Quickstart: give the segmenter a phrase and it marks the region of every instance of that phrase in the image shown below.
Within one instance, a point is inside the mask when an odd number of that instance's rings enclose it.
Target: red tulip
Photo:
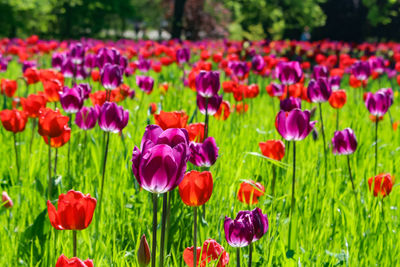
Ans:
[[[62,91],[62,84],[59,80],[53,79],[51,80],[43,81],[43,86],[46,97],[47,95],[47,100],[50,102],[55,102],[59,101],[60,97],[58,93]]]
[[[394,181],[389,173],[382,173],[374,177],[372,177],[368,179],[369,188],[371,191],[372,183],[374,183],[374,187],[373,192],[374,196],[377,197],[379,193],[382,197],[385,197],[391,193],[394,182]]]
[[[150,102],[149,109],[149,113],[153,115],[157,111],[157,107],[156,103],[152,102],[151,104]]]
[[[96,69],[94,70],[92,70],[91,75],[93,81],[99,81],[100,79],[100,71]]]
[[[63,146],[65,144],[70,140],[71,133],[71,129],[69,127],[65,127],[63,132],[60,136],[51,138],[51,142],[50,146],[54,148],[58,148]],[[48,145],[48,136],[43,136],[43,138],[46,144]]]
[[[91,92],[89,96],[91,101],[93,105],[94,106],[98,105],[101,106],[105,103],[106,99],[106,92],[104,91],[98,91],[93,93],[92,94]]]
[[[199,143],[202,143],[204,140],[204,130],[205,124],[203,123],[193,123],[186,126],[186,130],[188,131],[189,136],[189,140],[192,141]]]
[[[215,118],[219,120],[226,120],[230,115],[230,103],[227,101],[223,100],[218,110],[214,115]]]
[[[63,134],[69,120],[70,119],[66,116],[61,115],[61,114],[57,108],[55,111],[49,108],[42,108],[39,112],[40,116],[39,117],[39,134],[42,136],[48,136],[51,138],[58,137],[62,135]]]
[[[185,175],[182,181],[179,185],[179,193],[183,202],[189,206],[200,206],[204,204],[208,201],[211,196],[213,187],[213,181],[211,173],[207,171],[199,172],[194,170],[185,174]]]
[[[25,98],[21,98],[21,102],[23,110],[27,113],[28,117],[32,118],[36,118],[39,117],[39,111],[41,108],[45,108],[46,106],[47,99],[45,95],[41,94],[35,95],[36,94],[32,94]]]
[[[17,89],[17,81],[13,80],[6,79],[2,79],[1,82],[1,93],[6,95],[8,97],[13,97]]]
[[[284,156],[285,154],[285,147],[284,143],[280,140],[269,140],[265,142],[260,142],[259,145],[261,151],[264,156],[272,159],[280,161]]]
[[[38,70],[35,68],[29,68],[25,70],[24,75],[25,78],[28,84],[33,84],[37,83],[40,79],[39,74],[40,74]]]
[[[209,262],[214,261],[218,263],[212,266],[220,267],[224,267],[229,265],[229,255],[224,248],[213,239],[207,239],[203,244],[202,248],[200,247],[196,247],[197,254],[196,252],[197,258],[196,267],[205,267]],[[194,247],[189,247],[184,250],[183,255],[184,262],[190,267],[194,267],[193,256]],[[200,259],[200,253],[201,255],[201,262]]]
[[[83,261],[78,258],[74,257],[70,259],[63,255],[61,255],[58,259],[56,265],[56,267],[92,267],[94,266],[92,260],[88,259],[84,261]]]
[[[144,234],[143,234],[140,241],[140,245],[137,254],[139,264],[141,267],[146,266],[150,263],[150,258],[151,256],[149,247],[148,243]]]
[[[235,105],[233,105],[233,109],[238,113],[241,114],[248,111],[249,106],[247,105],[249,104],[244,104],[244,105],[243,107],[243,102],[237,102],[237,104]]]
[[[258,202],[258,198],[264,195],[265,191],[265,189],[263,185],[252,180],[247,180],[243,182],[240,185],[238,193],[238,199],[239,201],[248,205],[253,204],[257,204]]]
[[[171,128],[185,128],[187,123],[188,117],[188,115],[183,111],[179,111],[167,112],[161,111],[160,114],[154,114],[154,118],[157,125],[158,125],[164,130]]]
[[[14,205],[12,200],[7,193],[8,192],[3,191],[2,194],[2,200],[3,206],[6,208],[10,208],[14,206],[12,205]]]
[[[343,107],[347,101],[347,97],[346,92],[345,90],[336,90],[338,91],[333,91],[328,101],[331,106],[336,109],[339,109]]]
[[[0,118],[4,128],[8,131],[15,133],[24,131],[26,125],[27,119],[25,112],[18,110],[15,109],[11,110],[4,110],[0,111]]]
[[[51,225],[58,230],[82,230],[86,228],[90,225],[97,202],[95,198],[92,198],[89,194],[85,195],[77,191],[71,190],[66,194],[60,194],[58,201],[58,212],[52,203],[49,200],[47,201],[48,213]]]

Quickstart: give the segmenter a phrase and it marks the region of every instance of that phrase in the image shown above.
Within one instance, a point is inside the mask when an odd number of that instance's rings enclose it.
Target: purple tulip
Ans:
[[[315,65],[313,69],[312,78],[316,80],[319,78],[328,78],[329,74],[328,68],[325,66],[319,65]]]
[[[126,69],[128,65],[128,61],[127,57],[123,56],[121,56],[119,60],[119,64],[120,66],[123,70],[123,72],[125,72],[125,68]]]
[[[121,132],[126,126],[128,122],[129,118],[129,112],[123,109],[123,107],[119,106],[114,102],[105,102],[100,109],[98,121],[100,128],[104,131],[116,133]]]
[[[395,77],[397,73],[397,71],[395,69],[387,68],[386,67],[385,71],[387,75],[388,78],[391,79]]]
[[[384,72],[385,68],[385,64],[383,58],[379,57],[372,57],[368,60],[370,65],[371,70],[375,72],[380,74]]]
[[[275,69],[276,73],[277,78],[278,77],[282,84],[287,85],[291,85],[296,83],[299,82],[303,74],[300,64],[298,61],[294,61],[288,62],[280,61],[277,65]]]
[[[132,170],[140,186],[147,191],[154,193],[164,193],[172,190],[178,186],[182,180],[186,169],[186,164],[189,156],[188,143],[189,137],[186,129],[171,128],[164,131],[158,125],[148,125],[142,139],[140,150],[135,146],[132,156]]]
[[[80,88],[74,87],[70,89],[69,88],[65,86],[62,93],[60,93],[60,102],[63,108],[66,113],[71,114],[76,113],[82,108],[84,99],[83,98],[83,93],[81,89]]]
[[[52,66],[52,67],[58,71],[61,71],[64,61],[65,57],[64,54],[55,52],[52,56],[52,62],[51,60]]]
[[[94,107],[83,107],[80,111],[76,113],[75,124],[80,128],[84,130],[88,130],[94,128],[98,119],[100,107],[97,105]]]
[[[252,59],[252,69],[257,72],[261,72],[264,68],[265,67],[265,63],[264,58],[260,55],[255,55]]]
[[[218,94],[218,92],[220,88],[220,75],[218,71],[200,71],[200,72],[196,77],[195,81],[197,93],[203,97],[206,98],[210,98]]]
[[[277,114],[276,121],[276,127],[278,132],[285,140],[292,141],[297,141],[305,139],[313,129],[317,121],[310,121],[310,113],[308,110],[302,111],[299,109],[295,109],[289,112],[281,111]]]
[[[247,246],[251,243],[256,241],[260,239],[268,230],[269,225],[267,215],[262,213],[262,211],[258,208],[253,209],[255,210],[249,211],[240,211],[234,220],[228,217],[225,217],[224,225],[225,235],[227,241],[230,246],[235,247],[243,247]]]
[[[272,93],[271,91],[272,96],[274,96],[278,97],[283,95],[285,91],[285,86],[282,84],[280,84],[273,82],[271,84]]]
[[[249,68],[247,64],[247,62],[235,61],[233,61],[228,63],[228,67],[232,70],[233,74],[238,77],[243,77],[249,72]]]
[[[383,88],[379,90],[378,91],[378,92],[382,92],[388,96],[390,104],[389,107],[393,105],[394,100],[394,96],[392,88]]]
[[[377,116],[383,116],[388,110],[391,104],[391,100],[390,96],[387,92],[383,91],[377,91],[375,94],[370,92],[366,93],[365,104],[368,110],[372,115]]]
[[[206,114],[206,105],[207,107],[207,114],[211,116],[215,114],[218,110],[222,102],[222,95],[214,95],[213,97],[209,98],[202,97],[200,94],[197,94],[197,105],[199,109],[199,110],[202,114]]]
[[[5,58],[0,55],[0,72],[5,72],[7,71],[9,60],[8,62],[7,58]]]
[[[87,72],[88,70],[88,72],[96,67],[96,55],[92,54],[86,54],[85,57],[84,62],[84,66],[86,70]]]
[[[218,150],[219,150],[213,137],[208,137],[202,142],[204,143],[199,143],[191,142],[189,146],[190,150],[190,156],[189,161],[196,166],[201,167],[210,167],[216,162],[218,155]]]
[[[149,70],[151,66],[151,61],[143,58],[140,58],[137,62],[137,67],[141,72],[145,72],[149,71]]]
[[[84,100],[88,99],[92,89],[91,88],[89,84],[87,83],[81,83],[74,86],[80,89],[78,90],[81,90],[83,97]]]
[[[285,98],[285,99],[280,101],[280,109],[286,112],[288,112],[294,109],[301,109],[301,100],[300,98],[290,97],[289,98]]]
[[[333,76],[331,77],[330,77],[328,81],[329,81],[329,84],[332,90],[335,91],[340,89],[341,79],[341,77],[339,76]]]
[[[354,63],[351,69],[352,73],[358,80],[363,81],[368,79],[371,74],[371,70],[370,65],[367,61],[356,61],[358,62]]]
[[[332,139],[332,150],[334,155],[346,155],[353,154],[355,151],[357,147],[357,142],[356,137],[352,129],[348,128],[345,129],[341,131],[335,131],[334,136]]]
[[[88,77],[90,73],[86,71],[86,68],[82,65],[76,65],[75,68],[74,73],[75,71],[75,75],[74,75],[77,80],[83,80]]]
[[[81,43],[75,43],[70,45],[69,52],[68,56],[69,56],[74,64],[81,64],[83,61],[85,53],[85,49]]]
[[[119,51],[114,48],[102,48],[97,52],[96,59],[96,64],[99,69],[103,69],[104,67],[107,63],[117,65],[121,64],[120,63],[120,59],[121,55],[120,55]]]
[[[61,73],[65,76],[63,77],[69,78],[73,78],[74,76],[75,71],[75,67],[76,67],[70,58],[66,57],[63,62],[61,68]]]
[[[152,92],[154,84],[154,80],[152,77],[148,76],[136,76],[136,83],[139,88],[144,92],[147,94],[149,94]]]
[[[186,48],[181,48],[176,51],[176,59],[179,65],[180,64],[185,63],[189,61],[190,59],[190,49]]]
[[[316,80],[311,80],[308,86],[307,91],[307,95],[310,100],[314,103],[320,103],[328,101],[332,93],[332,90],[326,78],[319,78]]]
[[[23,73],[27,70],[25,69],[36,67],[37,65],[36,61],[24,61],[22,65],[22,73]]]
[[[106,63],[102,69],[101,72],[101,82],[104,88],[111,90],[116,88],[122,84],[123,74],[123,73],[120,66],[115,64],[113,65],[109,63]]]

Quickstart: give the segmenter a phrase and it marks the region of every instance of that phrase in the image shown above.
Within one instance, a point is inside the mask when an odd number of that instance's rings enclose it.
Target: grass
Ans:
[[[198,244],[211,237],[223,245],[230,255],[230,266],[235,266],[236,250],[228,245],[225,239],[223,227],[224,216],[235,217],[237,212],[248,207],[237,200],[237,191],[242,179],[252,179],[260,182],[266,187],[266,193],[257,205],[269,217],[269,229],[266,235],[254,244],[253,266],[293,266],[297,265],[314,266],[393,266],[400,251],[398,244],[400,223],[397,204],[400,200],[396,183],[391,194],[382,201],[369,193],[367,179],[374,176],[374,126],[357,89],[349,88],[346,77],[341,86],[348,91],[348,102],[340,112],[340,129],[352,127],[357,137],[359,146],[350,159],[358,197],[355,203],[347,168],[345,156],[336,156],[338,168],[334,168],[334,156],[329,149],[328,160],[329,170],[325,185],[324,178],[322,140],[320,136],[315,142],[311,136],[296,143],[296,207],[293,218],[294,230],[294,255],[291,259],[286,257],[289,220],[292,166],[292,149],[287,149],[283,162],[277,172],[276,198],[269,197],[273,163],[250,152],[259,152],[258,143],[264,140],[281,138],[275,129],[274,122],[279,102],[274,98],[274,106],[264,89],[270,80],[254,77],[252,73],[249,78],[259,84],[262,93],[255,99],[246,100],[250,106],[248,112],[242,115],[234,113],[225,121],[210,120],[209,135],[215,137],[220,153],[217,163],[210,169],[214,179],[214,190],[211,198],[206,205],[206,220],[199,223]],[[78,257],[82,259],[93,259],[95,266],[138,266],[136,255],[141,235],[145,234],[151,244],[152,212],[151,194],[138,188],[131,170],[131,152],[135,145],[139,146],[146,124],[148,106],[150,102],[159,102],[160,96],[157,84],[167,80],[171,85],[163,103],[163,110],[170,111],[182,108],[190,117],[196,105],[195,93],[188,89],[181,90],[180,69],[172,65],[163,69],[162,74],[150,73],[156,79],[155,90],[151,95],[144,95],[142,108],[138,111],[139,100],[126,100],[119,104],[130,110],[130,120],[123,132],[125,136],[125,148],[118,134],[111,134],[103,201],[103,214],[100,222],[96,211],[91,225],[85,230],[78,232]],[[32,153],[28,153],[31,134],[31,122],[27,123],[26,130],[17,136],[21,160],[21,178],[17,178],[12,139],[12,133],[0,129],[1,156],[0,167],[0,181],[2,189],[8,192],[14,203],[13,209],[0,208],[0,223],[2,231],[0,238],[0,266],[54,266],[61,253],[72,258],[72,231],[56,231],[50,225],[47,213],[47,146],[35,129]],[[71,189],[77,190],[99,198],[103,149],[102,140],[103,133],[98,127],[88,132],[88,142],[86,148],[82,145],[84,133],[74,124],[72,130],[71,178],[67,176],[67,145],[58,150],[57,182],[52,200]],[[171,213],[171,226],[166,247],[165,266],[184,266],[182,255],[184,249],[192,245],[192,223],[193,209],[186,207],[180,199],[178,192],[174,189]],[[387,114],[380,123],[378,144],[379,158],[378,172],[389,172],[396,177],[399,154],[399,132],[393,131]],[[323,112],[327,141],[329,145],[336,126],[336,111],[324,102]],[[14,79],[21,75],[19,65],[13,61],[8,70],[0,76]],[[391,108],[393,118],[399,118],[398,98],[396,92],[395,103]],[[136,87],[134,77],[124,78],[127,84],[136,89],[138,97],[143,96]],[[42,85],[38,84],[29,89],[30,94],[41,89]],[[248,252],[246,248],[242,250],[242,262],[246,262]],[[17,95],[22,95],[26,88],[20,83]],[[374,91],[378,89],[378,83],[373,81],[369,87]],[[303,109],[310,109],[315,105],[303,102]],[[86,164],[81,163],[83,149],[86,153]],[[194,121],[203,121],[205,116],[198,114]],[[224,95],[224,99],[233,103],[232,95]],[[386,78],[382,83],[389,88],[389,82]],[[94,90],[100,89],[100,85],[94,84]],[[161,211],[159,211],[159,230],[161,222]],[[320,120],[317,112],[313,120]],[[162,206],[160,196],[158,207]]]

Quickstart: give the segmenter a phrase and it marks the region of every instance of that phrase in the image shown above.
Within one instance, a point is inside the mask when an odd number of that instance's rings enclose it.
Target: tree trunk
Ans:
[[[184,8],[186,1],[187,0],[174,0],[174,11],[172,24],[171,37],[173,39],[178,38],[176,39],[180,39],[181,34],[182,30],[182,20],[184,12]]]

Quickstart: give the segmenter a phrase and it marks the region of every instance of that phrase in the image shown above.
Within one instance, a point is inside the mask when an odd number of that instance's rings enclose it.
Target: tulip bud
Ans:
[[[12,200],[7,193],[8,192],[3,191],[2,194],[2,201],[4,205],[5,208],[10,208],[14,206],[12,205],[14,205]]]
[[[139,264],[141,267],[149,265],[151,256],[148,243],[144,234],[143,234],[140,241],[140,245],[137,254],[137,256]]]

